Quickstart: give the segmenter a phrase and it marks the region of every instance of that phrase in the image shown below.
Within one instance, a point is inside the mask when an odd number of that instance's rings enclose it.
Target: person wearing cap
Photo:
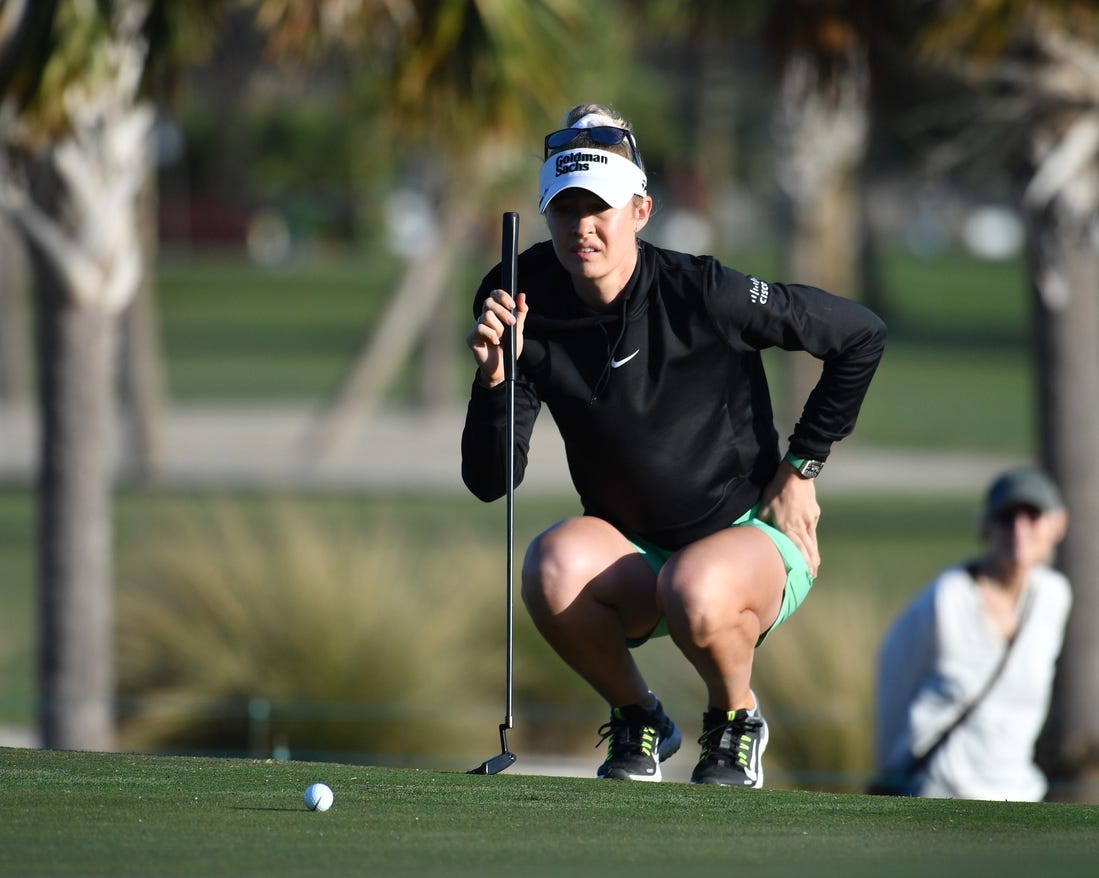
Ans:
[[[816,533],[819,508],[813,483],[834,443],[850,433],[884,348],[885,324],[864,306],[809,286],[766,282],[726,267],[713,257],[689,255],[658,247],[639,237],[654,211],[645,168],[630,124],[605,106],[590,104],[570,109],[563,128],[546,135],[538,203],[550,236],[519,255],[516,300],[502,289],[500,265],[488,272],[474,297],[474,322],[466,340],[477,365],[462,436],[462,479],[474,495],[487,502],[506,494],[507,411],[502,343],[507,326],[516,326],[515,427],[515,484],[523,480],[535,418],[547,406],[563,439],[570,474],[583,511],[548,528],[531,542],[522,566],[522,597],[537,628],[558,654],[610,707],[610,719],[600,732],[609,745],[597,777],[658,782],[662,763],[680,748],[681,732],[650,690],[631,651],[653,636],[669,635],[706,684],[700,759],[690,779],[696,783],[759,788],[769,731],[750,686],[755,648],[804,601],[820,564]],[[822,371],[782,457],[760,351],[770,348],[810,352],[822,361]]]
[[[894,794],[939,798],[1039,801],[1045,797],[1048,782],[1035,762],[1035,745],[1048,713],[1054,674],[1072,601],[1069,581],[1048,564],[1066,532],[1069,517],[1056,485],[1040,469],[1024,468],[1006,472],[993,481],[987,492],[979,530],[987,550],[979,557],[943,570],[904,608],[881,641],[876,678],[875,760],[878,774]]]

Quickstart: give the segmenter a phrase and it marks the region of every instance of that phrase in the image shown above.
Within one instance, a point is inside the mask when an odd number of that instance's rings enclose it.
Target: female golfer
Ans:
[[[521,483],[534,421],[545,403],[559,429],[583,514],[554,524],[534,539],[522,565],[522,597],[536,626],[552,647],[610,706],[610,720],[600,731],[609,744],[598,777],[660,781],[660,764],[679,749],[682,736],[647,685],[630,651],[653,636],[668,634],[704,680],[709,699],[702,720],[701,755],[691,782],[759,788],[768,730],[750,685],[755,647],[802,603],[818,570],[816,477],[835,442],[850,433],[884,348],[885,327],[878,317],[857,303],[808,286],[773,284],[726,268],[715,259],[657,248],[638,238],[653,211],[644,168],[630,124],[602,105],[582,105],[568,111],[564,128],[546,136],[539,209],[545,216],[550,238],[519,255],[517,300],[502,290],[499,265],[479,285],[468,343],[477,365],[462,438],[462,480],[476,496],[487,502],[504,495],[507,426],[502,345],[506,327],[516,323],[515,484]],[[823,371],[781,456],[760,351],[770,347],[809,352],[821,360]]]

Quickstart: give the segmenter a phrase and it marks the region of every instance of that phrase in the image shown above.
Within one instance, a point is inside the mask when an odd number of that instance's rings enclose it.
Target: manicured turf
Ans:
[[[494,777],[331,764],[115,755],[0,749],[0,772],[6,792],[0,805],[0,875],[142,875],[262,876],[421,875],[558,875],[697,874],[720,868],[722,874],[944,876],[1093,876],[1099,859],[1099,806],[928,801],[782,791],[745,792],[676,784],[631,784],[520,775],[521,765]],[[326,813],[307,812],[301,799],[306,785],[320,779],[335,789],[335,806]]]

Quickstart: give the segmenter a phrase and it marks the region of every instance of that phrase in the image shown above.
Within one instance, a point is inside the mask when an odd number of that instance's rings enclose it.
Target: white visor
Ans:
[[[543,164],[540,175],[540,195],[539,212],[544,213],[551,200],[562,191],[571,188],[579,188],[591,191],[613,208],[620,208],[626,205],[634,195],[647,195],[647,182],[645,172],[631,161],[615,153],[586,147],[567,149],[551,156]]]

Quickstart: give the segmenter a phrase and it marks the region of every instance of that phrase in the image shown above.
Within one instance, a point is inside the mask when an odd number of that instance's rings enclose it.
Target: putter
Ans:
[[[514,406],[517,332],[514,323],[505,333],[503,344],[505,357],[506,437],[506,631],[505,716],[499,727],[501,752],[466,773],[489,775],[497,774],[514,764],[517,758],[508,748],[507,731],[512,729],[513,642],[514,488],[515,417]],[[517,257],[519,216],[517,212],[504,212],[503,217],[502,254],[501,265],[503,274],[502,287],[514,298],[517,294]]]

